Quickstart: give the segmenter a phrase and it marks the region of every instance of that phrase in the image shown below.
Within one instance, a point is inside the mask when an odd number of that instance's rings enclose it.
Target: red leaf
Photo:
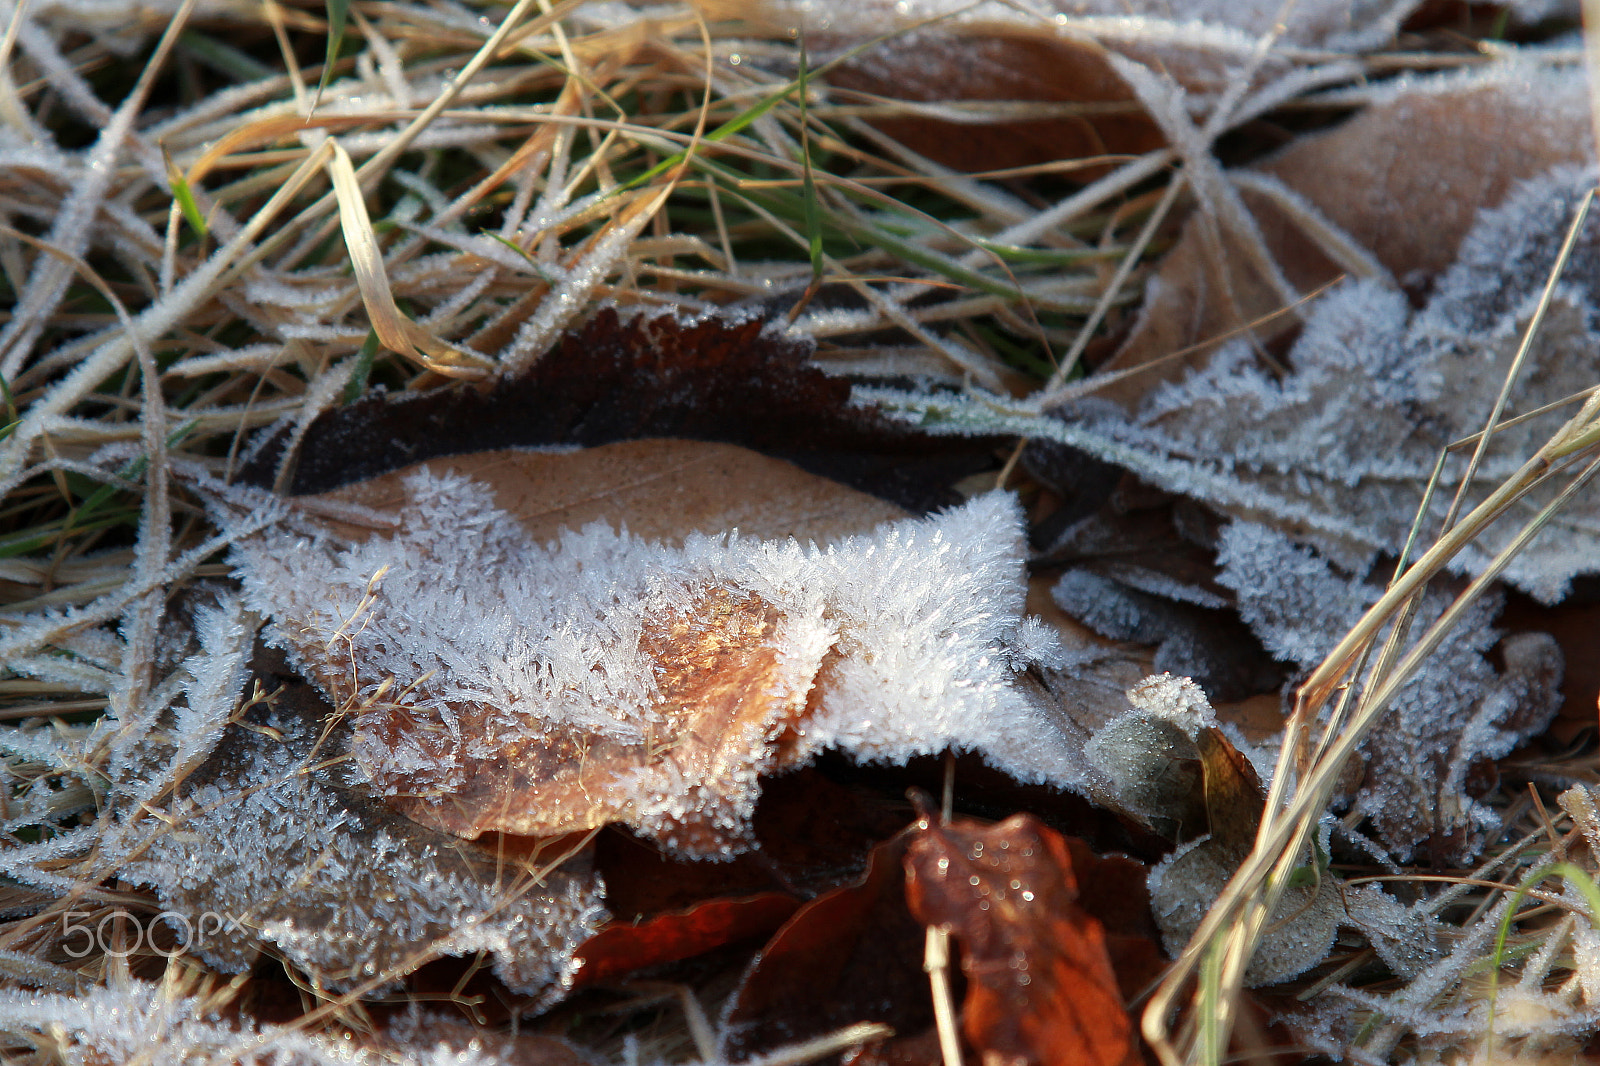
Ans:
[[[992,826],[965,819],[941,826],[925,818],[908,846],[906,894],[913,915],[927,926],[947,926],[959,943],[968,986],[963,1012],[963,1033],[983,1059],[1043,1066],[1119,1066],[1140,1061],[1135,1033],[1117,986],[1102,926],[1076,903],[1078,889],[1065,839],[1026,814]]]
[[[745,975],[726,1018],[727,1034],[724,1054],[733,1062],[860,1021],[886,1022],[899,1034],[915,1034],[930,1027],[933,1019],[927,979],[921,969],[924,935],[905,908],[902,860],[907,838],[904,832],[880,844],[872,853],[867,873],[860,881],[826,893],[802,906],[776,934]]]
[[[576,952],[581,965],[575,980],[576,987],[603,985],[644,967],[682,960],[745,939],[769,934],[798,909],[799,901],[784,893],[765,893],[750,897],[710,900],[688,909],[653,917],[637,924],[611,924],[586,941]]]

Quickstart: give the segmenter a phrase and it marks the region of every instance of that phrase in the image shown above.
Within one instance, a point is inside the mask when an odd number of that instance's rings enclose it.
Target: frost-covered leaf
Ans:
[[[1101,801],[1183,843],[1149,873],[1150,904],[1169,956],[1180,952],[1253,845],[1265,798],[1256,768],[1217,725],[1216,715],[1202,691],[1189,679],[1163,675],[1148,678],[1126,694],[1132,708],[1097,731],[1086,748],[1086,757],[1103,777],[1095,782]],[[1324,872],[1320,881],[1289,889],[1249,968],[1248,979],[1252,984],[1272,984],[1296,975],[1325,959],[1343,912],[1335,877]]]
[[[229,731],[210,759],[188,777],[162,813],[161,828],[140,841],[118,876],[154,887],[165,909],[186,917],[196,953],[226,973],[247,970],[265,944],[329,989],[384,987],[433,957],[484,952],[493,957],[494,970],[510,987],[533,993],[565,985],[575,968],[571,952],[605,917],[600,884],[581,855],[552,870],[563,849],[556,843],[518,863],[399,819],[349,779],[348,764],[326,747],[325,706],[307,686],[267,672],[265,680],[290,684]]]
[[[344,1037],[309,1033],[293,1025],[228,1024],[220,1018],[213,1001],[185,996],[164,984],[133,981],[122,987],[91,986],[78,996],[13,989],[0,990],[0,1024],[8,1043],[17,1039],[60,1061],[79,1063],[175,1063],[222,1062],[253,1066],[480,1066],[531,1060],[491,1054],[481,1047],[420,1038],[400,1055],[364,1048]],[[551,1059],[552,1066],[567,1066],[573,1059]]]
[[[1052,596],[1059,607],[1104,638],[1156,646],[1151,669],[1193,678],[1219,701],[1239,699],[1277,688],[1283,671],[1265,657],[1247,629],[1219,603],[1197,605],[1143,590],[1106,573],[1106,569],[1133,582],[1154,575],[1139,569],[1077,567],[1066,572],[1053,587]],[[1167,585],[1166,589],[1181,594],[1187,590]]]
[[[1288,358],[1292,371],[1281,374],[1263,365],[1252,347],[1240,340],[1221,347],[1205,368],[1147,393],[1130,415],[1108,401],[1080,400],[1055,419],[1034,417],[960,399],[863,389],[860,398],[898,407],[925,427],[1048,436],[1119,464],[1166,490],[1196,498],[1227,514],[1279,528],[1351,572],[1365,571],[1377,552],[1399,552],[1442,447],[1477,430],[1489,412],[1567,229],[1578,197],[1594,180],[1591,173],[1566,168],[1521,184],[1502,207],[1483,213],[1424,309],[1413,313],[1402,294],[1375,281],[1345,283],[1317,302]],[[1511,395],[1507,417],[1565,400],[1594,384],[1595,309],[1590,295],[1600,283],[1600,217],[1590,216],[1536,345]],[[1573,577],[1593,571],[1600,556],[1600,498],[1589,492],[1572,503],[1506,567],[1504,580],[1547,603],[1561,598]],[[1466,496],[1469,507],[1515,470],[1571,413],[1563,408],[1498,430]],[[1540,500],[1536,493],[1511,517],[1492,526],[1452,561],[1460,571],[1476,572],[1512,538]],[[1436,492],[1423,536],[1432,535],[1452,496]],[[1443,468],[1445,486],[1464,471],[1468,455],[1455,452]]]
[[[1101,776],[1095,793],[1100,801],[1172,840],[1190,839],[1203,832],[1206,824],[1199,756],[1193,737],[1198,728],[1215,725],[1215,716],[1201,691],[1188,680],[1165,675],[1144,680],[1127,694],[1133,710],[1116,717],[1097,730],[1085,746],[1085,757]]]
[[[1465,858],[1476,854],[1499,824],[1498,816],[1469,792],[1469,780],[1481,769],[1548,725],[1560,702],[1561,654],[1553,639],[1542,633],[1520,633],[1501,644],[1499,671],[1486,657],[1501,635],[1490,625],[1500,609],[1499,596],[1479,600],[1393,701],[1383,725],[1371,732],[1361,746],[1367,767],[1351,800],[1354,810],[1370,819],[1382,841],[1402,856],[1411,856],[1426,842],[1434,854]],[[1380,585],[1338,574],[1325,562],[1276,531],[1237,522],[1224,531],[1220,549],[1221,581],[1235,590],[1241,614],[1275,655],[1309,669],[1319,662],[1383,590]],[[1439,617],[1452,597],[1435,588],[1423,596],[1412,627],[1418,632]]]
[[[1442,945],[1448,936],[1448,928],[1431,913],[1431,900],[1426,899],[1409,906],[1387,892],[1378,883],[1344,887],[1343,896],[1350,925],[1365,935],[1379,956],[1395,975],[1405,978],[1414,977],[1443,956]]]
[[[565,335],[530,368],[484,392],[450,388],[418,393],[372,393],[352,404],[327,410],[312,422],[290,460],[286,488],[295,494],[320,493],[439,457],[514,448],[591,447],[629,440],[662,438],[724,442],[752,449],[920,513],[957,502],[947,485],[991,462],[985,441],[958,441],[922,433],[852,404],[849,380],[828,375],[810,361],[814,346],[751,314],[625,314],[607,307]],[[264,437],[241,472],[241,482],[274,487],[293,427],[285,426]]]
[[[487,829],[551,835],[621,821],[687,853],[726,854],[745,845],[760,772],[798,764],[832,746],[863,760],[901,760],[951,747],[976,751],[1021,780],[1073,784],[1080,765],[1042,697],[1015,676],[1034,659],[1061,656],[1040,625],[1024,623],[1020,516],[1011,497],[993,493],[933,519],[901,521],[818,545],[691,532],[678,544],[644,540],[598,522],[545,539],[498,505],[496,491],[479,481],[422,467],[403,477],[398,527],[354,542],[331,528],[307,532],[290,524],[240,543],[235,557],[251,603],[272,620],[269,634],[355,723],[354,758],[376,790],[413,819],[471,837]]]
[[[873,0],[771,0],[758,4],[698,0],[701,8],[743,19],[754,33],[804,33],[815,51],[832,58],[824,80],[837,89],[914,103],[900,113],[874,117],[874,124],[916,152],[956,169],[992,169],[1121,153],[1139,154],[1160,147],[1165,139],[1107,56],[1116,54],[1170,74],[1199,99],[1222,90],[1232,76],[1256,62],[1261,81],[1290,69],[1294,61],[1279,55],[1256,56],[1258,35],[1279,22],[1282,5],[1275,2],[1175,4],[1161,0],[1056,0],[1027,4]],[[1412,5],[1381,0],[1308,0],[1295,6],[1281,23],[1284,41],[1339,50],[1369,48],[1386,42]]]
[[[1264,934],[1258,942],[1244,977],[1248,985],[1268,985],[1291,979],[1326,959],[1344,914],[1338,882],[1325,872],[1320,881],[1286,888]],[[1214,902],[1233,877],[1246,852],[1214,847],[1209,837],[1183,845],[1150,872],[1151,900],[1168,954],[1175,957],[1187,945]]]

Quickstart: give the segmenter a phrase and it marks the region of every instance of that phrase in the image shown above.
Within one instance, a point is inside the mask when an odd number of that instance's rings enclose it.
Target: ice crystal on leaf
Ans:
[[[424,1066],[484,1066],[510,1060],[440,1043],[433,1047],[419,1040],[412,1051],[401,1057],[362,1047],[347,1039],[310,1033],[283,1025],[228,1024],[198,998],[183,997],[165,986],[133,980],[122,987],[91,986],[77,996],[9,989],[0,991],[0,1024],[9,1038],[36,1044],[42,1052],[66,1062],[139,1062],[172,1063],[224,1062],[266,1066],[374,1066],[385,1064]]]
[[[1426,840],[1446,854],[1474,855],[1498,823],[1497,815],[1466,792],[1467,775],[1477,764],[1508,754],[1516,744],[1545,728],[1560,704],[1561,652],[1552,638],[1540,633],[1519,634],[1504,641],[1499,651],[1505,667],[1498,672],[1485,656],[1501,637],[1491,624],[1502,607],[1498,595],[1480,599],[1395,698],[1382,725],[1364,740],[1365,774],[1352,799],[1354,809],[1370,818],[1384,844],[1407,858]],[[1383,590],[1381,586],[1345,576],[1279,532],[1238,521],[1224,529],[1219,547],[1220,583],[1235,590],[1240,613],[1273,654],[1308,669],[1317,665]],[[1412,627],[1418,633],[1441,615],[1452,597],[1439,588],[1424,594]]]
[[[1140,452],[1169,456],[1220,473],[1238,486],[1229,498],[1211,498],[1224,509],[1290,528],[1347,568],[1360,570],[1372,551],[1393,550],[1403,541],[1441,447],[1476,430],[1491,408],[1581,193],[1594,182],[1592,172],[1565,167],[1521,185],[1501,207],[1483,212],[1425,309],[1412,315],[1402,294],[1374,280],[1345,284],[1315,305],[1289,359],[1294,371],[1282,377],[1267,370],[1246,343],[1231,343],[1185,381],[1154,389],[1129,419],[1105,405],[1082,406],[1069,416]],[[1600,229],[1591,222],[1569,265],[1531,361],[1512,393],[1513,414],[1565,399],[1591,386],[1595,309],[1590,295],[1600,278]],[[1506,581],[1547,602],[1559,599],[1573,576],[1593,569],[1596,553],[1593,495],[1557,517],[1506,570]],[[1566,416],[1558,412],[1499,430],[1467,497],[1474,501],[1513,472]],[[1475,572],[1515,533],[1516,525],[1506,521],[1461,555],[1455,565]],[[1446,463],[1445,484],[1464,469],[1464,454]],[[1440,492],[1433,505],[1436,520],[1451,496]],[[1168,486],[1192,492],[1199,486]]]
[[[179,658],[156,675],[138,717],[79,730],[19,728],[0,731],[0,778],[10,786],[6,831],[32,826],[41,839],[5,850],[0,873],[56,893],[113,875],[126,884],[152,886],[183,945],[225,972],[248,971],[265,945],[327,989],[380,989],[434,956],[487,954],[505,983],[524,992],[560,992],[574,968],[572,949],[605,918],[601,885],[582,855],[554,869],[564,853],[559,846],[532,855],[491,853],[406,821],[353,785],[325,734],[327,706],[303,684],[282,690],[250,660],[259,623],[231,591],[201,588],[186,592],[163,634],[167,654]],[[40,676],[67,675],[90,691],[114,689],[117,679],[89,662],[66,655],[12,658],[11,667]],[[97,630],[61,643],[90,657],[129,655]],[[75,824],[81,809],[100,805],[103,813],[90,824]],[[74,877],[60,872],[64,860],[76,863]],[[39,964],[43,981],[60,968]]]
[[[1192,837],[1205,823],[1200,770],[1194,736],[1199,729],[1216,725],[1215,714],[1201,691],[1190,680],[1165,674],[1146,679],[1126,693],[1131,709],[1100,727],[1085,746],[1085,757],[1096,773],[1090,783],[1103,803],[1173,839]]]
[[[397,527],[364,537],[331,527],[283,526],[240,542],[235,557],[249,603],[271,619],[268,635],[336,706],[353,714],[355,759],[373,786],[392,804],[419,822],[471,837],[489,828],[547,836],[619,821],[686,853],[723,856],[743,846],[762,771],[797,765],[822,748],[837,747],[863,760],[901,760],[953,746],[978,751],[1019,779],[1073,783],[1079,763],[1039,697],[1014,677],[1033,658],[1055,653],[1037,628],[1022,625],[1022,521],[1013,497],[992,493],[933,519],[892,523],[826,545],[692,533],[680,544],[647,541],[597,522],[541,544],[476,480],[421,468],[405,476]]]
[[[538,855],[521,864],[484,854],[397,817],[341,778],[338,761],[322,750],[321,702],[285,691],[226,736],[211,759],[185,781],[163,813],[164,830],[138,842],[119,874],[124,880],[153,886],[166,909],[188,918],[195,952],[226,973],[247,970],[265,943],[328,989],[382,988],[434,956],[488,953],[496,972],[509,986],[529,993],[562,986],[572,972],[571,950],[607,916],[600,902],[602,887],[581,858],[555,869],[552,857]]]
[[[1084,754],[1102,778],[1091,780],[1091,787],[1106,806],[1179,842],[1179,846],[1148,873],[1152,912],[1169,953],[1177,955],[1193,935],[1214,900],[1227,885],[1253,844],[1264,801],[1260,775],[1246,753],[1249,747],[1228,737],[1201,689],[1188,679],[1161,674],[1147,678],[1126,693],[1130,709],[1096,731]],[[1288,979],[1319,963],[1327,954],[1343,912],[1338,881],[1330,874],[1318,883],[1289,889],[1255,954],[1246,978],[1250,984],[1268,984]]]
[[[1032,415],[1002,402],[861,388],[857,395],[938,432],[1014,432],[1058,441],[1133,471],[1162,489],[1190,496],[1238,519],[1223,539],[1224,584],[1237,590],[1240,613],[1273,655],[1307,668],[1318,662],[1377,595],[1367,581],[1379,554],[1399,552],[1443,445],[1476,431],[1491,408],[1591,172],[1562,167],[1518,186],[1501,206],[1483,212],[1422,311],[1412,312],[1402,294],[1374,279],[1343,284],[1315,303],[1281,373],[1264,366],[1248,343],[1228,343],[1184,379],[1149,390],[1130,413],[1105,400],[1084,399],[1048,416]],[[1388,723],[1366,741],[1366,777],[1351,799],[1395,852],[1410,856],[1424,842],[1456,857],[1475,854],[1496,819],[1465,790],[1471,770],[1543,728],[1555,708],[1560,656],[1548,638],[1521,634],[1501,647],[1505,668],[1498,673],[1485,656],[1500,638],[1490,626],[1501,602],[1492,596],[1473,609],[1396,701]],[[1538,342],[1511,394],[1508,417],[1568,398],[1592,386],[1596,311],[1592,294],[1600,280],[1600,225],[1591,217],[1566,268]],[[1542,600],[1554,601],[1600,557],[1600,500],[1591,490],[1558,515],[1503,571],[1506,582]],[[1469,506],[1514,472],[1571,412],[1556,410],[1498,430],[1465,497]],[[1543,500],[1531,499],[1451,561],[1459,572],[1478,572]],[[1424,600],[1418,627],[1438,617],[1447,599],[1437,590]],[[1436,493],[1423,535],[1436,529],[1452,493]],[[1457,453],[1444,464],[1444,485],[1463,474],[1467,457]]]
[[[1010,431],[1057,440],[1129,469],[1164,489],[1199,499],[1226,513],[1288,532],[1349,572],[1364,571],[1377,552],[1396,552],[1405,539],[1442,447],[1477,430],[1488,415],[1581,194],[1595,179],[1590,171],[1560,168],[1518,186],[1501,206],[1481,212],[1454,265],[1438,278],[1429,304],[1412,313],[1403,294],[1375,279],[1343,283],[1312,305],[1302,334],[1288,356],[1288,374],[1264,366],[1248,342],[1229,342],[1187,378],[1149,390],[1131,414],[1106,401],[1081,400],[1049,417],[1033,416],[1001,404],[879,389],[858,389],[858,399],[896,410],[930,430],[981,432]],[[1565,272],[1537,344],[1511,395],[1507,417],[1567,399],[1591,386],[1597,308],[1591,295],[1600,283],[1600,220],[1592,216]],[[1599,500],[1592,491],[1572,503],[1505,569],[1505,581],[1548,603],[1561,598],[1573,577],[1595,570]],[[1466,496],[1469,506],[1506,478],[1572,413],[1565,407],[1498,430]],[[1462,572],[1477,572],[1521,525],[1514,517],[1491,527],[1451,563]],[[1466,456],[1457,452],[1444,466],[1444,485],[1464,473]],[[1433,498],[1431,533],[1451,499],[1448,490]]]

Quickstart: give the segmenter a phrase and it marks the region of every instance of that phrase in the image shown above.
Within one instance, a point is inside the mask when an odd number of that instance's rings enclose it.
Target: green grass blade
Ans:
[[[20,423],[20,416],[15,404],[8,380],[0,374],[0,396],[3,400],[7,422],[4,426],[0,426],[0,440],[7,439]]]
[[[206,67],[242,83],[264,80],[276,75],[277,71],[241,50],[201,33],[190,30],[180,34],[179,42],[184,51]]]
[[[315,107],[329,82],[342,45],[348,14],[349,0],[326,0],[326,8],[328,31],[326,56],[316,95]]]
[[[552,275],[550,271],[536,260],[530,253],[514,242],[494,232],[485,229],[479,231],[482,235],[488,237],[505,246],[514,252],[527,263],[532,272],[548,283],[555,283],[561,279]]]
[[[1600,888],[1586,871],[1570,862],[1552,862],[1536,869],[1524,879],[1514,893],[1498,928],[1490,961],[1490,983],[1488,1001],[1488,1017],[1485,1029],[1485,1049],[1493,1058],[1495,1010],[1499,988],[1499,972],[1508,958],[1507,943],[1510,929],[1516,918],[1520,903],[1534,887],[1550,876],[1560,876],[1577,889],[1589,908],[1591,924],[1600,929]]]
[[[802,88],[803,80],[799,78],[783,86],[751,107],[704,135],[702,141],[719,142],[735,135],[772,110],[784,100]],[[633,179],[620,185],[613,193],[618,194],[644,185],[658,176],[682,164],[690,156],[686,150],[668,157]],[[868,51],[897,34],[889,33],[865,41],[828,61],[815,73],[819,73]],[[811,76],[802,65],[802,78]]]
[[[60,536],[75,532],[82,532],[89,528],[98,528],[106,523],[102,520],[95,519],[95,515],[112,500],[121,488],[114,484],[101,484],[63,520]],[[139,456],[125,464],[117,473],[119,480],[130,481],[142,477],[148,468],[148,456]],[[169,434],[167,440],[168,448],[175,447],[198,426],[198,421],[191,420]]]
[[[168,157],[166,161],[168,179],[174,198],[191,229],[203,240],[207,235],[208,229],[206,221],[193,194],[193,191],[183,173]]]
[[[820,204],[813,176],[807,111],[808,77],[807,52],[803,38],[799,42],[798,99],[802,163],[802,193],[804,201],[804,217],[813,282],[820,282],[823,275],[823,245]]]
[[[1029,248],[997,242],[974,234],[968,238],[975,245],[996,255],[1008,263],[1023,265],[1072,266],[1087,262],[1120,259],[1129,250],[1123,245],[1110,245],[1078,249],[1051,249]]]
[[[370,329],[358,352],[355,364],[346,383],[343,394],[343,402],[348,405],[359,399],[366,389],[370,378],[371,371],[381,344],[375,330]]]

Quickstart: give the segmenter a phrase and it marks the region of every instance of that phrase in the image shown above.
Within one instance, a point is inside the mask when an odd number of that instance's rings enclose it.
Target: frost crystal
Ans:
[[[771,6],[812,29],[888,36],[885,27],[972,23],[993,26],[1015,33],[1063,26],[1082,32],[1098,30],[1134,44],[1175,46],[1174,37],[1192,46],[1193,39],[1213,36],[1242,48],[1263,28],[1282,18],[1285,8],[1275,0],[1196,0],[1180,5],[1167,0],[1047,0],[1027,3],[973,2],[967,0],[878,0],[871,2],[831,0],[786,0]],[[1322,45],[1330,49],[1366,49],[1385,42],[1414,5],[1414,0],[1311,0],[1296,6],[1280,30],[1297,43]]]
[[[1368,552],[1394,549],[1403,541],[1441,446],[1474,431],[1489,411],[1568,224],[1578,195],[1594,182],[1591,172],[1565,168],[1521,185],[1502,207],[1483,213],[1424,311],[1410,316],[1403,295],[1373,280],[1345,285],[1317,303],[1289,357],[1294,373],[1280,377],[1266,370],[1246,343],[1233,343],[1185,381],[1151,391],[1129,421],[1100,404],[1078,412],[1095,428],[1135,448],[1173,456],[1223,472],[1241,486],[1233,499],[1213,500],[1238,514],[1270,501],[1274,519],[1311,518],[1303,535],[1346,568],[1362,568]],[[1570,397],[1591,386],[1595,309],[1589,295],[1600,280],[1600,230],[1592,221],[1570,264],[1532,360],[1512,394],[1511,415]],[[1591,494],[1560,516],[1506,570],[1507,581],[1546,601],[1560,598],[1572,576],[1592,569],[1599,545],[1594,536],[1595,496]],[[1477,499],[1515,470],[1568,414],[1558,412],[1498,431],[1468,498]],[[1517,530],[1507,521],[1459,559],[1458,566],[1477,571]],[[1464,468],[1464,454],[1446,465],[1446,484]],[[1434,511],[1441,514],[1451,494],[1437,494]]]
[[[1313,886],[1290,886],[1283,895],[1245,973],[1247,985],[1267,985],[1287,980],[1320,963],[1328,954],[1344,912],[1339,887],[1331,877]],[[1179,847],[1149,871],[1152,909],[1168,955],[1178,956],[1198,928],[1216,898],[1230,882],[1242,857],[1213,847],[1215,837],[1203,837]]]
[[[1466,792],[1466,776],[1476,764],[1505,755],[1518,743],[1544,729],[1558,708],[1562,658],[1553,638],[1535,632],[1506,639],[1500,651],[1506,667],[1497,673],[1485,656],[1501,635],[1490,625],[1501,607],[1499,597],[1486,597],[1477,603],[1397,695],[1381,725],[1363,743],[1367,771],[1352,800],[1355,809],[1371,818],[1385,844],[1404,857],[1429,840],[1442,852],[1462,857],[1475,854],[1499,819]],[[1284,535],[1257,525],[1235,522],[1222,531],[1219,583],[1236,591],[1240,613],[1272,653],[1308,669],[1318,664],[1381,592],[1381,587],[1341,576],[1305,548],[1298,547]],[[1424,596],[1412,626],[1418,633],[1441,615],[1452,597],[1435,588]]]
[[[193,948],[211,964],[229,973],[247,970],[265,942],[329,989],[382,987],[434,956],[486,952],[494,956],[494,971],[512,988],[530,992],[563,986],[573,971],[572,950],[607,916],[600,902],[601,886],[581,860],[537,873],[460,846],[459,842],[403,821],[338,779],[336,761],[318,749],[322,730],[313,710],[257,710],[248,726],[231,730],[210,761],[184,783],[156,830],[119,873],[125,880],[154,886],[166,909],[187,917]],[[274,702],[292,703],[287,691]]]
[[[330,530],[278,528],[240,542],[235,557],[249,604],[272,620],[267,634],[337,706],[354,714],[356,760],[376,789],[412,818],[471,837],[488,828],[549,835],[620,820],[684,852],[723,856],[742,846],[762,771],[800,764],[822,748],[838,747],[863,760],[900,760],[953,747],[977,751],[1021,780],[1074,783],[1079,763],[1040,698],[1015,680],[1030,655],[1057,654],[1037,629],[1023,627],[1022,522],[1014,498],[996,492],[929,520],[894,523],[826,546],[693,534],[680,546],[645,541],[598,523],[539,544],[479,481],[423,468],[405,476],[398,529],[362,539]]]
[[[258,1066],[487,1066],[505,1059],[441,1044],[430,1049],[419,1041],[414,1052],[399,1057],[362,1048],[350,1040],[317,1035],[282,1025],[227,1024],[199,999],[180,996],[164,986],[135,980],[122,987],[89,986],[81,995],[72,996],[8,989],[0,991],[0,1024],[9,1038],[33,1043],[46,1055],[67,1062],[237,1063]]]
[[[1215,715],[1202,691],[1188,679],[1165,674],[1146,679],[1126,693],[1132,709],[1098,728],[1085,746],[1085,758],[1097,774],[1090,785],[1108,807],[1131,816],[1172,839],[1189,839],[1206,824],[1201,773],[1194,736],[1200,729],[1217,725]]]
[[[1199,499],[1228,514],[1289,532],[1347,571],[1364,571],[1378,552],[1395,553],[1404,542],[1442,447],[1478,430],[1491,409],[1581,195],[1595,180],[1590,171],[1560,168],[1519,186],[1500,207],[1482,213],[1424,310],[1412,314],[1403,294],[1373,279],[1342,284],[1312,305],[1303,332],[1288,355],[1289,374],[1267,368],[1247,342],[1228,343],[1184,380],[1150,390],[1131,414],[1106,401],[1082,400],[1049,417],[1007,411],[1004,403],[864,388],[855,395],[938,432],[1016,433],[1060,441],[1133,471],[1162,489]],[[1506,419],[1568,399],[1592,386],[1599,311],[1591,295],[1600,287],[1600,216],[1591,213],[1530,358],[1512,392]],[[1561,598],[1573,577],[1594,571],[1600,555],[1600,496],[1590,487],[1551,522],[1506,568],[1505,581],[1547,603]],[[1497,431],[1466,497],[1469,505],[1481,499],[1523,463],[1573,411],[1563,406]],[[1517,514],[1492,526],[1450,564],[1462,572],[1479,572],[1543,500],[1534,495]],[[1457,452],[1444,464],[1443,483],[1451,486],[1464,472],[1467,455]],[[1426,536],[1436,529],[1452,494],[1436,493]]]

